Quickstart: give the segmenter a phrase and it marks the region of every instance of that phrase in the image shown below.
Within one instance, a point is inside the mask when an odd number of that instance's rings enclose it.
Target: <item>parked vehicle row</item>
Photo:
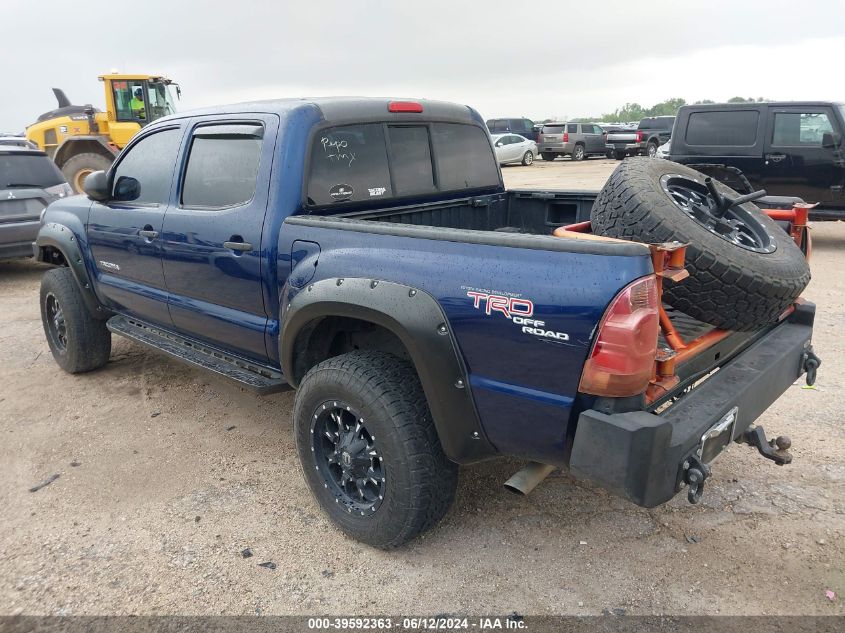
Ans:
[[[486,123],[491,135],[516,134],[537,144],[534,156],[538,153],[548,162],[560,156],[569,156],[572,160],[580,161],[593,156],[615,157],[620,160],[628,156],[641,155],[656,157],[658,147],[670,139],[674,120],[673,116],[645,117],[635,129],[626,124],[600,124],[589,122],[550,122],[538,125],[525,118],[512,118],[490,119]]]

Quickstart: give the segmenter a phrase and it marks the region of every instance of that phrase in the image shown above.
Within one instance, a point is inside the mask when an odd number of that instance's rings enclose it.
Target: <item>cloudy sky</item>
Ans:
[[[62,87],[74,103],[104,106],[102,86],[95,77],[110,71],[165,74],[182,85],[181,109],[253,99],[330,95],[420,96],[472,104],[485,116],[569,117],[598,115],[632,101],[648,106],[670,97],[723,100],[735,95],[772,98],[845,100],[840,66],[845,50],[845,4],[840,0],[785,0],[684,2],[677,0],[564,2],[432,0],[420,2],[361,0],[236,0],[144,0],[139,3],[87,0],[77,6],[54,0],[0,0],[0,69],[4,80],[0,98],[0,131],[19,132],[41,113],[56,106],[50,87]]]

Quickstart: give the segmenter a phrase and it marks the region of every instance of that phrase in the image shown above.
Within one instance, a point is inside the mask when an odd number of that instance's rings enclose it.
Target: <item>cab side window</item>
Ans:
[[[112,188],[112,198],[119,201],[159,205],[164,205],[168,202],[174,169],[182,134],[180,128],[171,128],[144,136],[129,148],[126,154],[122,156],[113,173]]]
[[[142,121],[146,120],[146,97],[143,82],[122,80],[124,81],[114,81],[112,85],[116,114],[117,121]]]
[[[259,124],[240,124],[220,124],[200,126],[194,130],[182,187],[181,201],[182,207],[216,209],[242,205],[251,201],[255,193],[263,136],[263,126]]]
[[[833,128],[829,118],[825,113],[778,112],[774,113],[774,128],[772,146],[821,146],[824,133],[833,133]]]

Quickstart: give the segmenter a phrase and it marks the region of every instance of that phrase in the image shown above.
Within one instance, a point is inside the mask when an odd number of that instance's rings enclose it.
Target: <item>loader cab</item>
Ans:
[[[178,85],[163,77],[118,75],[107,75],[99,78],[105,83],[107,109],[112,119],[109,126],[112,138],[118,147],[123,147],[140,128],[162,117],[176,113],[176,98],[180,93]]]

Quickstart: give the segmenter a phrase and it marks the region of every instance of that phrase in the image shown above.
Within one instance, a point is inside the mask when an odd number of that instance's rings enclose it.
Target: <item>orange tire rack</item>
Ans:
[[[732,330],[714,329],[697,338],[685,341],[672,323],[663,306],[662,299],[664,278],[677,283],[690,275],[684,265],[687,245],[679,242],[648,244],[657,284],[660,330],[668,347],[658,345],[652,376],[645,395],[647,403],[652,403],[664,396],[680,382],[675,370],[678,365],[729,336]],[[762,209],[772,220],[790,223],[787,231],[809,260],[811,248],[808,227],[808,214],[815,204],[797,203],[790,209]],[[591,233],[591,223],[587,221],[562,227],[554,231],[554,236],[565,237],[567,232]],[[780,318],[784,318],[792,311],[791,307]]]

